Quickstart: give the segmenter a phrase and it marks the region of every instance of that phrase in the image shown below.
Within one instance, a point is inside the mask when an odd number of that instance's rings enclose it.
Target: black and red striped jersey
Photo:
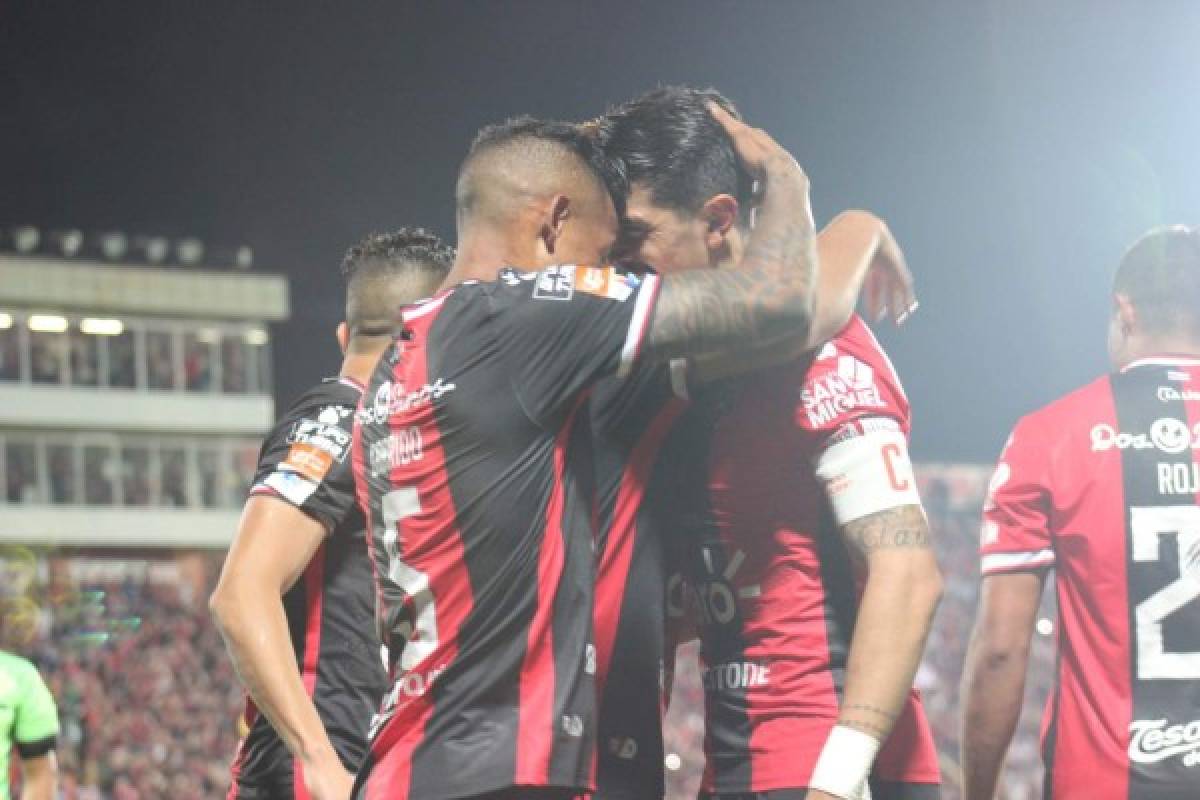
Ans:
[[[368,726],[388,685],[373,624],[374,598],[365,540],[365,520],[357,504],[350,457],[353,417],[362,389],[348,378],[331,378],[308,391],[284,415],[264,440],[250,495],[271,496],[290,504],[324,525],[330,532],[296,583],[282,599],[301,677],[338,754],[347,769],[355,772],[366,754]],[[247,697],[244,720],[249,730],[236,755],[229,798],[307,798],[300,769],[280,737]]]
[[[993,477],[984,516],[981,545],[983,575],[1054,568],[1058,608],[1056,681],[1042,725],[1047,800],[1178,800],[1200,796],[1200,426],[1200,359],[1170,357],[1142,360],[1094,382],[1023,418],[1015,427]]]
[[[826,490],[816,476],[816,460],[832,444],[876,431],[909,433],[909,406],[891,364],[862,320],[856,317],[816,355],[736,379],[698,388],[664,449],[658,469],[674,477],[673,487],[651,495],[651,504],[667,498],[666,515],[678,521],[678,535],[671,536],[671,561],[680,565],[690,598],[685,603],[675,580],[668,603],[673,612],[693,608],[700,637],[706,717],[704,790],[724,795],[806,787],[819,754],[837,717],[862,586],[837,527]],[[879,752],[873,777],[887,782],[938,783],[936,749],[915,689],[892,735]]]
[[[584,791],[591,786],[596,726],[592,616],[595,572],[592,537],[591,450],[586,428],[572,424],[596,382],[629,373],[637,358],[657,295],[659,280],[604,268],[561,266],[530,274],[503,269],[495,282],[468,282],[404,311],[404,333],[384,356],[363,398],[355,431],[354,460],[369,524],[380,626],[392,659],[392,684],[373,729],[371,751],[356,788],[356,797],[431,800],[466,797],[516,786],[549,786]]]
[[[599,703],[596,800],[651,800],[664,794],[663,699],[666,572],[662,536],[644,501],[651,486],[658,453],[671,428],[686,405],[686,389],[680,363],[672,368],[641,369],[625,381],[606,381],[596,387],[588,405],[595,457],[597,578],[594,621],[597,652],[597,691]]]

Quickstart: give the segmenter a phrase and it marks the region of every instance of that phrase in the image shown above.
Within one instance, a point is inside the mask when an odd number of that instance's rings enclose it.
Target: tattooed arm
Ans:
[[[735,344],[748,346],[789,336],[806,337],[812,324],[818,264],[807,177],[793,158],[765,132],[746,126],[713,104],[712,112],[727,130],[745,170],[756,178],[764,194],[758,217],[739,269],[719,271],[697,270],[665,276],[647,339],[647,355],[657,360],[721,350]]]
[[[881,741],[885,740],[905,705],[941,593],[941,575],[932,549],[929,525],[920,505],[905,505],[872,514],[842,525],[840,531],[856,567],[867,575],[851,645],[839,724],[859,730]]]

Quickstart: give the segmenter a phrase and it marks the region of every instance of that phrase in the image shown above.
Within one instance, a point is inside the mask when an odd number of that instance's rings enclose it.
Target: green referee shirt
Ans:
[[[59,729],[56,705],[51,693],[33,665],[29,661],[0,650],[0,800],[10,800],[8,780],[10,753],[14,744],[23,758],[33,758],[41,756],[53,749]]]

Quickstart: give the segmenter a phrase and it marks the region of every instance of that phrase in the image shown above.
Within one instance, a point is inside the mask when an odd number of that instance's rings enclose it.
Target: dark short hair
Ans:
[[[473,199],[462,178],[467,172],[472,162],[487,153],[509,147],[518,148],[523,144],[536,145],[542,143],[550,143],[577,157],[603,185],[611,197],[618,215],[623,215],[628,188],[619,164],[608,156],[592,130],[585,126],[562,121],[541,119],[525,115],[483,127],[477,134],[460,169],[460,177],[456,200],[460,213],[470,210]]]
[[[1200,231],[1193,227],[1174,225],[1154,228],[1137,240],[1124,255],[1116,274],[1113,287],[1114,292],[1127,296],[1138,311],[1140,325],[1150,335],[1181,334],[1200,337]]]
[[[347,283],[346,320],[352,332],[370,335],[386,333],[395,310],[388,305],[393,294],[387,289],[401,283],[407,293],[413,295],[406,301],[413,302],[433,293],[449,272],[455,259],[455,251],[436,235],[422,228],[414,227],[381,234],[371,234],[347,250],[339,269]]]
[[[598,137],[607,155],[619,164],[628,184],[641,183],[648,187],[655,203],[679,211],[696,212],[714,195],[729,194],[738,199],[744,219],[748,218],[752,193],[752,179],[741,168],[731,140],[706,107],[709,102],[716,102],[736,117],[738,113],[733,103],[715,89],[699,89],[669,85],[650,91],[611,110],[598,120]]]

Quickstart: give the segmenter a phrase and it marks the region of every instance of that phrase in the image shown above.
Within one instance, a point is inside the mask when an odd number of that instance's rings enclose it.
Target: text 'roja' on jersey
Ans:
[[[837,718],[861,589],[832,513],[829,497],[814,470],[819,457],[833,445],[883,432],[902,442],[909,429],[909,406],[888,359],[863,321],[855,317],[838,336],[813,356],[694,391],[692,405],[675,428],[660,459],[660,467],[676,476],[673,491],[652,494],[672,498],[664,513],[677,516],[681,536],[672,538],[672,558],[682,565],[683,581],[672,580],[667,609],[676,615],[694,609],[700,634],[706,704],[706,770],[702,786],[708,793],[735,794],[807,787],[818,756]],[[936,751],[921,705],[914,691],[876,761],[874,777],[891,782],[935,784],[940,780]],[[887,469],[889,453],[881,449],[881,469]]]
[[[590,450],[586,427],[571,425],[592,386],[603,378],[628,374],[638,355],[657,294],[659,280],[605,269],[565,266],[524,274],[505,268],[494,282],[469,282],[404,311],[404,333],[387,352],[364,395],[356,426],[355,465],[369,522],[381,632],[391,654],[393,683],[374,726],[371,751],[356,797],[433,800],[467,797],[513,786],[550,786],[584,790],[590,785],[595,733],[595,651],[591,638],[594,567],[591,536]]]
[[[991,482],[981,535],[982,571],[985,575],[1054,568],[1059,617],[1057,680],[1043,725],[1043,747],[1047,770],[1045,797],[1054,800],[1175,800],[1200,796],[1200,414],[1200,359],[1145,359],[1078,390],[1022,419],[1013,431]]]

